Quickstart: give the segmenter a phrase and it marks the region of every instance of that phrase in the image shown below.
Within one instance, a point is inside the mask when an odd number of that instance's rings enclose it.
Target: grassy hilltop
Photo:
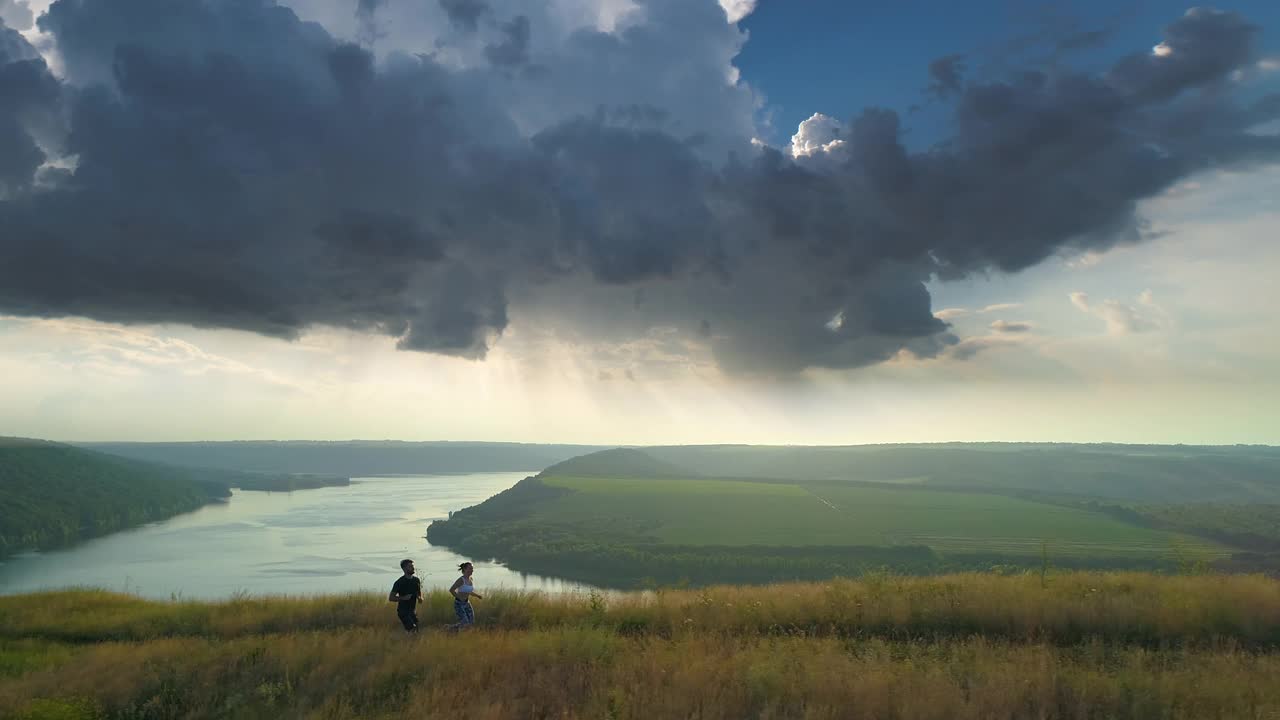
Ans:
[[[1050,573],[1008,577],[966,575],[926,578],[886,576],[803,584],[626,594],[559,596],[495,592],[480,605],[478,630],[458,637],[430,629],[417,637],[403,636],[385,599],[374,595],[267,599],[243,598],[221,603],[153,602],[91,590],[0,598],[0,716],[27,720],[39,718],[384,718],[457,716],[463,708],[467,718],[938,718],[1270,718],[1280,711],[1280,582],[1254,576],[1164,577],[1140,574]],[[441,627],[451,616],[447,595],[433,593],[422,612],[425,628]]]

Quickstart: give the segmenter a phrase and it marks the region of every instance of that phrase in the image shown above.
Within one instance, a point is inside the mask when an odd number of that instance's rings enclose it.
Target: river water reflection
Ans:
[[[286,493],[236,492],[229,501],[151,525],[97,539],[64,550],[19,555],[0,562],[0,593],[9,594],[73,586],[88,586],[132,592],[148,597],[216,599],[237,594],[316,594],[363,590],[386,591],[399,574],[398,561],[412,557],[426,588],[448,587],[457,576],[456,566],[466,558],[428,543],[423,536],[430,521],[481,501],[515,484],[530,473],[488,473],[479,474],[352,479],[352,485]],[[480,587],[564,592],[585,589],[585,585],[548,577],[516,573],[500,565],[476,561],[476,580]]]

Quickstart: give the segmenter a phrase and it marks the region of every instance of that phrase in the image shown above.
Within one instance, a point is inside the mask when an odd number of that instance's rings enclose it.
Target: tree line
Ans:
[[[48,549],[187,512],[231,494],[226,484],[199,472],[149,464],[52,443],[0,439],[0,556],[25,549]]]

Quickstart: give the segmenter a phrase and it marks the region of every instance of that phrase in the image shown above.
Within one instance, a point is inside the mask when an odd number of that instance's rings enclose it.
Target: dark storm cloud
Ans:
[[[32,186],[37,171],[46,161],[46,154],[37,141],[51,138],[47,132],[42,139],[40,129],[54,123],[62,90],[36,51],[21,34],[0,22],[0,97],[3,101],[0,105],[0,197],[22,194]]]
[[[369,45],[376,41],[379,35],[376,19],[378,9],[384,4],[386,0],[357,0],[355,15],[359,26],[358,36],[362,44]]]
[[[1280,93],[1275,93],[1264,96],[1251,105],[1244,116],[1243,123],[1247,125],[1259,125],[1280,117]]]
[[[0,63],[6,64],[23,60],[39,59],[40,55],[18,31],[12,27],[7,26],[4,21],[0,18]]]
[[[481,358],[513,317],[557,325],[600,341],[622,343],[666,327],[709,349],[727,371],[765,374],[872,365],[900,354],[966,356],[966,347],[933,312],[926,282],[980,272],[1023,269],[1067,248],[1099,249],[1142,236],[1136,205],[1196,171],[1276,161],[1279,140],[1247,131],[1280,111],[1272,100],[1241,108],[1223,79],[1251,62],[1252,25],[1233,15],[1196,11],[1169,26],[1166,55],[1132,55],[1103,75],[1029,69],[1003,82],[963,82],[955,58],[934,65],[934,79],[954,108],[954,132],[935,148],[909,149],[897,113],[879,108],[862,112],[827,150],[802,159],[750,145],[726,102],[725,77],[737,36],[714,1],[650,0],[617,33],[577,30],[559,48],[533,49],[544,37],[525,14],[494,17],[499,34],[477,67],[447,68],[422,55],[391,55],[381,61],[267,0],[59,0],[39,22],[54,38],[67,70],[64,84],[5,33],[0,90],[21,102],[0,105],[0,312],[40,316],[79,315],[118,322],[178,322],[292,337],[312,326],[334,326],[390,335],[405,349]],[[464,28],[493,10],[484,3],[441,0],[453,23]],[[45,165],[49,152],[72,160],[72,172]],[[716,42],[686,45],[702,33]]]
[[[443,247],[439,211],[469,191],[461,141],[476,121],[451,92],[445,72],[425,61],[405,58],[377,70],[365,50],[335,42],[316,26],[301,23],[287,10],[265,3],[203,3],[87,2],[56,4],[40,23],[57,36],[69,69],[84,68],[88,86],[64,88],[72,131],[68,151],[79,160],[73,179],[64,187],[10,201],[5,208],[6,243],[19,258],[1,269],[0,306],[32,314],[78,314],[118,321],[181,321],[203,326],[236,327],[287,338],[314,323],[402,335],[404,346],[476,357],[484,353],[486,334],[505,327],[505,310],[480,278],[469,283],[467,250]],[[110,68],[109,85],[96,82],[100,68]]]
[[[533,146],[552,177],[558,178],[560,240],[574,248],[580,259],[601,282],[622,284],[669,276],[684,270],[704,268],[713,260],[719,229],[708,203],[715,179],[689,146],[661,131],[609,126],[599,118],[570,121],[534,136]]]
[[[938,97],[944,98],[952,94],[960,91],[963,80],[963,74],[965,69],[963,56],[958,54],[945,56],[934,60],[928,66],[931,82],[929,88],[929,92]]]
[[[520,15],[507,22],[502,24],[500,28],[502,35],[501,41],[487,46],[484,53],[491,63],[498,66],[514,67],[528,62],[531,27],[529,19],[525,15]]]
[[[864,115],[852,124],[852,164],[844,175],[878,202],[863,218],[871,218],[892,253],[930,257],[942,276],[962,275],[988,266],[1012,272],[1034,264],[1065,247],[1102,249],[1141,237],[1142,223],[1135,213],[1138,201],[1155,195],[1192,173],[1214,167],[1276,161],[1280,150],[1278,138],[1248,133],[1249,126],[1277,117],[1275,104],[1264,101],[1242,111],[1220,82],[1235,70],[1251,65],[1250,41],[1256,29],[1236,15],[1196,9],[1168,27],[1165,42],[1171,53],[1128,56],[1102,77],[1065,71],[1028,71],[1008,81],[969,84],[955,101],[955,134],[944,144],[921,153],[907,154],[891,116],[879,111]],[[1210,90],[1221,94],[1213,103],[1200,102],[1197,93]]]
[[[484,0],[438,0],[440,6],[446,13],[453,25],[469,32],[477,31],[480,18],[489,12],[490,8]]]
[[[1108,29],[1095,29],[1070,32],[1056,42],[1056,49],[1061,52],[1067,52],[1091,49],[1104,46],[1109,40],[1113,32]]]
[[[1237,14],[1204,8],[1194,8],[1166,28],[1164,41],[1154,51],[1132,54],[1121,61],[1109,72],[1109,79],[1122,90],[1150,99],[1169,99],[1189,87],[1204,86],[1221,82],[1234,71],[1247,65],[1254,55],[1256,39],[1260,29]]]

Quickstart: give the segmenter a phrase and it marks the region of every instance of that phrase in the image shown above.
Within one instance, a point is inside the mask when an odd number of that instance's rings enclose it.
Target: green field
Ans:
[[[781,546],[927,545],[941,552],[984,552],[1015,555],[1039,555],[1044,542],[1052,556],[1169,556],[1182,551],[1210,558],[1225,555],[1225,550],[1205,540],[1127,524],[1099,513],[989,494],[845,484],[808,485],[696,479],[546,477],[545,485],[572,491],[530,507],[528,519],[536,523],[627,527],[639,530],[663,543],[678,545]]]
[[[1227,447],[956,443],[952,444],[827,447],[705,446],[644,448],[648,461],[668,470],[675,467],[690,476],[803,481],[841,481],[922,484],[939,489],[980,489],[995,492],[1028,492],[1138,503],[1280,503],[1280,450],[1266,447]],[[606,465],[607,453],[597,453],[593,465]],[[640,458],[630,458],[631,465],[640,465]],[[589,477],[602,473],[584,472]]]

